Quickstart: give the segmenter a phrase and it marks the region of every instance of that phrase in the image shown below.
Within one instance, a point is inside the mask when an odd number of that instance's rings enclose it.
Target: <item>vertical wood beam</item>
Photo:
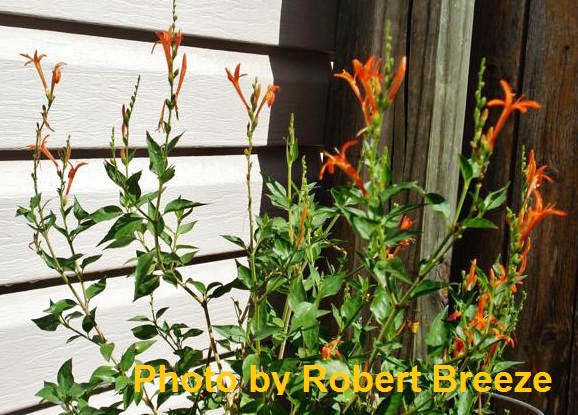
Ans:
[[[436,1],[366,0],[362,1],[342,0],[339,4],[336,44],[335,70],[349,69],[353,58],[365,59],[372,54],[380,54],[383,47],[382,39],[385,20],[390,19],[393,39],[392,52],[396,59],[408,54],[408,70],[405,90],[399,92],[392,108],[387,113],[383,130],[385,143],[389,146],[393,157],[393,172],[395,180],[416,180],[430,190],[448,196],[451,203],[455,204],[458,182],[457,155],[461,147],[474,5],[474,0],[459,2],[448,0]],[[363,123],[357,103],[346,84],[334,81],[331,88],[326,135],[326,146],[336,146],[353,137]],[[424,239],[420,240],[408,256],[409,262],[417,263],[418,258],[432,252],[446,226],[444,220],[431,212],[424,212],[420,225],[425,228]],[[418,318],[422,321],[420,332],[412,341],[419,345],[429,330],[431,319],[443,306],[440,296],[429,298],[418,303]],[[337,236],[348,241],[348,251],[352,253],[359,243],[344,226]],[[328,184],[334,185],[347,181],[343,176],[335,175]],[[441,268],[436,271],[436,277],[447,280],[449,273]],[[415,202],[413,194],[402,202]],[[422,355],[423,349],[414,352]],[[354,266],[351,258],[349,265]]]
[[[464,122],[474,10],[474,0],[459,2],[449,0],[442,0],[436,61],[433,110],[429,135],[425,187],[428,191],[440,194],[447,198],[453,215],[456,206],[459,180],[459,172],[457,157],[462,147]],[[443,296],[435,294],[418,299],[417,314],[421,323],[415,342],[421,349],[415,348],[414,354],[426,356],[425,340],[433,319],[443,308],[446,300]],[[423,214],[422,223],[423,233],[421,238],[420,251],[422,258],[430,255],[441,241],[447,231],[447,225],[444,218],[430,209],[426,209]],[[432,278],[448,282],[450,258],[434,270]]]

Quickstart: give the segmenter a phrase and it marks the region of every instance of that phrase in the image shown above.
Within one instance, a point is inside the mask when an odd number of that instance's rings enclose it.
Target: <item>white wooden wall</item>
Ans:
[[[138,74],[143,77],[131,128],[133,144],[142,148],[146,129],[154,131],[165,89],[166,65],[161,51],[150,55],[155,30],[166,29],[171,20],[171,0],[98,0],[4,0],[0,1],[0,169],[0,414],[57,414],[59,408],[40,406],[34,395],[44,380],[54,380],[59,364],[73,356],[76,377],[86,379],[91,369],[103,363],[97,348],[80,340],[66,346],[67,333],[60,329],[53,333],[41,332],[30,320],[40,316],[51,298],[58,299],[67,291],[28,247],[32,235],[23,220],[14,217],[17,205],[26,205],[31,194],[31,155],[25,146],[34,142],[34,127],[44,98],[35,70],[25,66],[20,53],[46,52],[46,73],[55,62],[66,61],[61,84],[57,88],[51,123],[56,132],[50,135],[50,148],[59,148],[70,133],[74,150],[88,163],[76,176],[73,192],[87,210],[116,201],[117,192],[105,177],[103,166],[112,126],[121,127],[120,106],[128,101]],[[179,24],[185,34],[183,51],[188,54],[188,72],[179,102],[182,121],[175,127],[186,132],[177,156],[173,160],[178,172],[168,192],[210,204],[197,210],[198,224],[188,240],[200,248],[198,264],[190,267],[193,275],[205,280],[230,280],[236,274],[233,258],[241,254],[219,235],[232,234],[246,237],[248,229],[244,178],[245,162],[242,153],[246,121],[241,105],[226,78],[224,67],[232,68],[240,61],[243,71],[260,79],[263,84],[274,82],[283,88],[273,109],[264,113],[255,140],[258,147],[254,162],[255,211],[261,210],[261,169],[271,175],[283,174],[283,140],[291,111],[296,113],[297,134],[303,147],[311,150],[322,142],[336,16],[337,0],[180,0],[178,7]],[[127,318],[147,308],[146,298],[132,304],[132,283],[119,272],[132,248],[106,252],[106,265],[91,270],[108,276],[108,289],[98,300],[100,319],[108,336],[121,348],[132,342]],[[203,327],[187,298],[169,287],[162,287],[154,302],[173,306],[173,317],[190,318],[189,323]],[[217,325],[232,320],[233,311],[228,298],[212,305]],[[80,240],[83,252],[94,252],[98,234],[106,228],[100,227]],[[55,183],[50,179],[51,165],[42,170],[45,196],[54,191]],[[136,161],[146,171],[145,159]]]

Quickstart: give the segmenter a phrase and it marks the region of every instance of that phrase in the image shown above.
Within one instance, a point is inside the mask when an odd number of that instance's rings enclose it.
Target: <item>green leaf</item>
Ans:
[[[253,285],[253,282],[250,269],[247,267],[241,264],[237,261],[235,261],[237,266],[237,278],[249,289],[251,289]]]
[[[105,358],[106,361],[110,361],[115,346],[116,345],[112,342],[108,343],[104,343],[100,345],[100,351],[101,355]]]
[[[154,325],[146,324],[148,325],[143,325],[135,327],[131,329],[132,332],[135,337],[141,340],[146,340],[150,339],[154,337],[158,334],[157,331],[156,327]]]
[[[80,268],[83,270],[89,265],[99,260],[102,256],[103,255],[95,255],[93,256],[85,257],[80,266]]]
[[[55,383],[44,382],[44,387],[35,394],[35,396],[39,397],[44,400],[53,403],[57,404],[61,403],[61,401],[57,394],[56,387]]]
[[[247,290],[246,286],[242,284],[242,283],[239,279],[235,279],[230,282],[221,286],[216,288],[211,294],[210,292],[209,298],[219,298],[228,293],[233,289],[243,290]]]
[[[142,340],[144,341],[135,342],[133,345],[135,349],[135,352],[137,355],[142,353],[149,349],[156,341],[157,340]]]
[[[518,361],[500,361],[493,366],[492,369],[491,373],[494,374],[505,371],[511,368],[512,367],[522,364],[524,362]]]
[[[161,318],[166,312],[167,311],[168,311],[170,307],[164,307],[156,311],[155,315],[157,319]]]
[[[498,229],[498,228],[494,223],[487,219],[483,218],[469,218],[469,219],[462,220],[461,225],[467,228],[490,229]]]
[[[474,178],[474,174],[472,166],[470,160],[461,154],[459,154],[458,158],[460,170],[462,175],[463,179],[467,182]]]
[[[180,134],[174,137],[174,138],[170,140],[166,147],[167,155],[175,148],[182,136],[183,136],[184,132]]]
[[[93,298],[102,292],[106,287],[106,280],[107,279],[103,278],[87,288],[86,293],[87,298],[89,299]]]
[[[128,371],[132,366],[134,362],[136,354],[136,351],[134,345],[131,345],[126,351],[121,358],[120,362],[119,363],[119,369],[124,372]]]
[[[352,226],[363,239],[368,240],[370,239],[371,235],[374,231],[376,224],[363,217],[359,216],[353,216],[351,220]]]
[[[159,178],[163,175],[167,167],[167,162],[159,145],[153,139],[147,131],[146,135],[146,139],[148,154],[150,160],[149,167],[150,171],[154,173]]]
[[[36,325],[39,328],[44,331],[55,331],[60,324],[59,320],[57,315],[50,314],[36,319],[31,319]]]
[[[244,250],[247,250],[247,247],[245,245],[244,241],[240,238],[236,236],[228,235],[221,235],[222,237],[230,242],[231,242]]]
[[[61,366],[58,372],[57,376],[58,390],[66,393],[71,388],[74,383],[74,378],[72,372],[72,359],[69,359]]]
[[[94,309],[90,311],[90,315],[85,315],[82,321],[81,325],[83,329],[86,333],[88,333],[94,328],[94,324],[96,312],[96,308],[94,308]]]
[[[257,340],[263,340],[281,331],[281,327],[273,325],[267,325],[263,327],[259,330],[259,331],[255,333],[254,338]]]
[[[123,213],[120,207],[112,205],[110,205],[98,209],[92,213],[88,215],[86,219],[92,220],[96,223],[98,223],[116,218]]]
[[[314,326],[317,322],[316,318],[317,316],[317,307],[315,304],[303,301],[296,307],[294,315],[291,320],[291,331],[294,332],[301,329],[306,329]]]
[[[262,174],[263,179],[269,191],[266,196],[270,199],[273,206],[284,210],[288,210],[290,208],[287,204],[287,196],[286,189],[278,182],[269,177],[264,174]]]
[[[336,294],[341,290],[341,286],[346,275],[340,274],[332,274],[334,275],[329,275],[324,278],[321,284],[321,288],[319,290],[319,296],[322,298],[330,297]]]
[[[234,325],[217,325],[213,327],[217,333],[235,343],[241,343],[244,341],[246,334],[242,327]]]
[[[88,212],[85,211],[81,206],[76,197],[74,199],[73,209],[73,213],[75,217],[78,221],[80,221],[88,216]]]
[[[507,198],[507,190],[509,186],[508,184],[502,188],[494,192],[490,192],[486,197],[483,202],[484,207],[486,211],[488,211],[499,207],[503,205]]]
[[[142,218],[137,215],[132,213],[128,213],[123,215],[115,222],[106,235],[98,244],[99,245],[109,241],[114,241],[105,248],[116,248],[128,245],[136,239],[135,232],[141,228],[142,224]]]
[[[203,353],[199,350],[193,349],[191,347],[185,346],[183,349],[175,351],[175,354],[180,357],[179,361],[176,363],[175,368],[176,373],[180,375],[185,373],[202,361],[203,357]]]
[[[432,292],[437,291],[448,286],[448,283],[444,282],[436,281],[428,279],[425,279],[418,284],[408,298],[411,300],[422,296]]]
[[[139,182],[142,175],[142,171],[138,171],[130,176],[126,181],[125,189],[127,198],[134,204],[138,204],[140,198],[142,193]]]
[[[440,213],[448,220],[450,219],[451,211],[450,205],[447,200],[440,195],[435,193],[427,193],[425,196],[427,202],[431,205],[433,210]]]
[[[76,302],[70,299],[62,299],[64,300],[60,300],[55,303],[51,303],[50,307],[43,311],[50,314],[59,315],[64,311],[68,310],[76,306],[77,304]]]
[[[150,294],[159,286],[160,277],[152,274],[155,268],[154,261],[154,253],[151,251],[140,255],[137,261],[137,265],[135,273],[135,287],[134,300]]]
[[[242,363],[242,377],[243,385],[247,385],[251,378],[250,374],[251,374],[251,367],[259,368],[260,360],[259,355],[255,354],[251,354],[246,356]]]
[[[183,333],[182,338],[184,339],[193,337],[197,337],[203,334],[204,333],[203,330],[196,328],[192,328]]]
[[[100,366],[95,369],[92,374],[89,381],[92,384],[97,384],[101,383],[110,384],[114,384],[118,373],[115,369],[110,366],[104,365],[105,366]]]
[[[437,314],[433,321],[426,339],[426,343],[430,353],[434,357],[442,353],[444,348],[447,346],[451,333],[446,323],[448,310],[448,306],[441,312]]]
[[[391,303],[385,290],[381,288],[378,288],[375,293],[374,298],[370,306],[370,310],[380,324],[383,324],[385,321],[393,311]]]
[[[179,197],[179,198],[173,200],[167,204],[164,210],[164,213],[183,211],[187,209],[192,209],[196,207],[203,206],[203,204],[195,202]]]

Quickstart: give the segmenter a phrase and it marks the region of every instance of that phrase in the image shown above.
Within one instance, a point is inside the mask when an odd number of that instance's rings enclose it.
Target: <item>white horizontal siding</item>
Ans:
[[[192,244],[200,249],[199,254],[212,254],[239,250],[236,246],[222,238],[223,234],[248,237],[248,221],[245,177],[246,163],[244,156],[204,156],[200,157],[181,157],[171,160],[176,168],[176,176],[169,184],[165,203],[181,195],[185,198],[208,204],[195,209],[192,218],[199,221],[193,231],[182,236],[181,243]],[[23,218],[14,218],[17,205],[28,206],[32,183],[30,177],[31,161],[0,162],[0,175],[5,183],[19,184],[5,190],[0,202],[0,285],[6,285],[50,277],[55,275],[28,246],[31,241],[31,231]],[[71,196],[76,196],[85,210],[91,212],[104,205],[115,204],[118,200],[118,191],[105,173],[102,160],[94,159],[78,170],[71,192]],[[136,244],[126,248],[105,250],[103,259],[87,269],[92,272],[122,267],[128,258],[133,257]],[[113,222],[93,227],[77,238],[77,251],[90,255],[102,251],[95,248]],[[54,166],[49,162],[43,162],[41,171],[43,196],[45,200],[55,197],[57,182]],[[262,188],[259,161],[254,155],[252,191],[255,214],[260,209]],[[143,192],[156,190],[156,180],[148,170],[148,160],[136,159],[134,171],[143,170]],[[69,256],[67,248],[55,232],[56,241],[60,241],[59,256]]]
[[[66,359],[73,358],[73,368],[76,381],[86,381],[95,368],[106,363],[96,346],[80,338],[67,345],[65,340],[72,334],[61,328],[54,332],[44,332],[39,330],[30,319],[45,315],[42,311],[48,307],[50,299],[56,300],[71,297],[66,287],[54,287],[28,292],[0,295],[0,354],[2,361],[0,368],[0,395],[3,399],[0,415],[37,404],[40,400],[33,395],[43,386],[43,380],[54,381],[59,367]],[[148,298],[142,298],[133,303],[133,279],[120,277],[108,279],[106,291],[94,299],[94,305],[98,306],[97,318],[107,338],[115,343],[118,355],[136,340],[129,329],[139,322],[127,322],[128,318],[140,314],[149,315]],[[204,329],[205,323],[202,311],[187,294],[165,283],[161,283],[161,287],[155,292],[155,309],[170,305],[170,309],[163,317],[172,323],[183,322],[190,326]],[[206,264],[201,264],[185,268],[183,276],[207,283],[216,280],[228,283],[237,274],[233,259]],[[209,304],[214,324],[233,324],[236,320],[231,297],[244,301],[245,293],[235,291]],[[140,357],[142,361],[161,356],[171,359],[171,350],[159,339],[157,344]],[[206,348],[206,337],[196,337],[189,344],[193,347]]]
[[[151,32],[168,27],[172,0],[104,0],[93,2],[77,0],[1,0],[0,21],[11,27],[0,26],[0,37],[5,40],[0,51],[0,152],[10,149],[18,160],[32,156],[24,147],[34,142],[34,127],[45,99],[38,76],[19,54],[37,51],[49,55],[43,62],[47,76],[54,62],[66,61],[51,117],[50,148],[60,148],[70,134],[74,149],[101,150],[108,148],[111,128],[121,129],[121,106],[129,100],[138,75],[143,75],[131,126],[133,147],[145,147],[145,131],[154,132],[167,87],[165,59],[160,49],[151,55],[152,42],[131,41],[135,32],[119,32],[117,28],[137,29]],[[175,123],[174,131],[186,131],[179,147],[203,154],[241,154],[235,148],[247,146],[244,133],[247,118],[223,68],[242,64],[244,87],[248,95],[252,79],[258,76],[262,84],[275,83],[283,88],[272,110],[264,109],[253,143],[259,147],[282,145],[291,111],[296,113],[297,134],[302,145],[322,144],[328,87],[331,73],[328,50],[332,52],[338,0],[222,0],[181,0],[178,5],[179,25],[196,47],[181,47],[188,56],[188,72],[179,101],[181,121]],[[57,407],[34,412],[26,410],[40,401],[33,396],[45,380],[54,380],[59,366],[73,356],[76,379],[85,380],[93,369],[104,362],[95,347],[80,340],[66,346],[69,334],[60,329],[54,333],[41,332],[30,320],[41,316],[50,299],[60,299],[66,294],[63,286],[0,294],[0,415],[16,411],[47,415],[61,413]],[[178,196],[209,204],[195,210],[196,228],[182,240],[200,248],[199,255],[226,254],[239,249],[219,236],[225,234],[248,237],[248,222],[246,208],[245,160],[242,154],[172,158],[178,173],[168,188],[166,201]],[[6,161],[0,161],[0,192],[0,287],[56,277],[28,247],[32,234],[22,218],[13,218],[18,205],[27,205],[31,194],[30,161]],[[99,321],[120,351],[133,341],[128,317],[147,311],[147,298],[132,304],[133,279],[109,278],[109,287],[97,300]],[[100,153],[86,152],[89,164],[78,171],[72,191],[88,212],[116,201],[119,192],[105,175]],[[166,316],[203,328],[202,314],[182,293],[164,285],[155,296],[156,306],[170,305],[174,311]],[[254,214],[263,209],[261,172],[282,176],[285,170],[283,154],[269,151],[253,158]],[[236,274],[232,259],[191,266],[192,276],[207,281],[230,281]],[[112,271],[124,266],[136,246],[105,252],[105,259],[87,271]],[[234,313],[230,300],[224,297],[210,305],[216,324],[234,323]],[[102,224],[78,238],[80,251],[90,255],[110,224]],[[43,161],[41,170],[43,198],[55,197],[54,166]],[[147,173],[143,183],[144,191],[156,188],[153,178]],[[95,398],[96,405],[112,402],[111,392]],[[147,172],[147,160],[137,159],[134,166]],[[33,287],[25,284],[11,287],[11,291]],[[196,345],[206,345],[206,338],[197,338]],[[204,43],[227,50],[209,50]],[[82,35],[84,29],[100,36]],[[310,163],[312,176],[318,166]],[[141,414],[136,408],[126,414]],[[60,242],[57,250],[65,255]],[[151,352],[163,352],[161,346]]]
[[[128,102],[138,75],[142,76],[141,87],[131,125],[134,146],[144,146],[146,129],[152,132],[156,129],[163,100],[168,93],[166,78],[166,65],[161,48],[151,55],[151,43],[38,31],[19,28],[0,27],[0,38],[11,39],[0,50],[0,84],[4,86],[0,99],[0,149],[22,149],[34,138],[34,128],[41,106],[45,100],[42,85],[32,66],[24,67],[25,60],[19,53],[33,54],[35,50],[48,55],[43,61],[47,77],[53,64],[65,60],[62,79],[55,92],[56,98],[51,115],[51,125],[57,132],[51,136],[50,146],[60,146],[68,135],[72,136],[75,148],[107,148],[112,127],[121,128],[121,105]],[[178,102],[182,121],[175,124],[175,128],[188,131],[180,145],[194,147],[246,146],[244,131],[247,119],[241,103],[226,76],[224,67],[233,68],[238,63],[242,63],[242,70],[251,76],[242,79],[248,95],[252,77],[258,77],[264,85],[274,82],[281,85],[282,90],[272,110],[264,110],[254,140],[257,146],[282,143],[292,110],[296,113],[296,124],[302,144],[320,144],[322,139],[329,72],[328,61],[312,59],[306,61],[277,57],[193,48],[182,48],[188,55],[188,73]]]
[[[219,0],[183,0],[178,3],[177,11],[179,19],[178,23],[184,33],[198,36],[272,45],[280,45],[319,50],[332,50],[337,6],[337,0]],[[171,21],[171,0],[142,0],[137,2],[126,0],[102,0],[96,1],[74,0],[52,0],[48,2],[44,0],[1,0],[0,5],[0,12],[12,13],[54,19],[153,30],[165,29]]]

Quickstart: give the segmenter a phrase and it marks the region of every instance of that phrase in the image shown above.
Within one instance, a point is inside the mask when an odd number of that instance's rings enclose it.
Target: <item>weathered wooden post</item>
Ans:
[[[451,205],[455,204],[458,183],[457,154],[461,150],[474,4],[473,0],[458,2],[449,0],[412,2],[388,0],[357,1],[344,0],[339,3],[336,43],[335,69],[350,68],[352,58],[366,59],[370,54],[380,54],[383,48],[384,28],[386,20],[390,21],[393,40],[392,53],[396,59],[408,55],[408,69],[404,92],[400,91],[386,119],[384,130],[384,141],[393,155],[393,167],[395,180],[416,180],[431,191],[446,195]],[[351,93],[345,85],[335,81],[332,86],[325,145],[334,146],[354,136],[362,124],[362,118]],[[446,226],[442,218],[426,210],[420,219],[422,229],[427,229],[425,237],[418,240],[410,259],[425,256],[433,250]],[[442,296],[435,294],[416,303],[416,319],[421,323],[414,344],[423,344],[423,337],[428,332],[431,320],[443,305]],[[447,281],[449,274],[443,263],[434,273],[436,277]],[[348,240],[351,248],[360,243],[344,231],[341,237]],[[422,354],[424,350],[414,349],[413,355]],[[334,181],[344,180],[337,175]]]

